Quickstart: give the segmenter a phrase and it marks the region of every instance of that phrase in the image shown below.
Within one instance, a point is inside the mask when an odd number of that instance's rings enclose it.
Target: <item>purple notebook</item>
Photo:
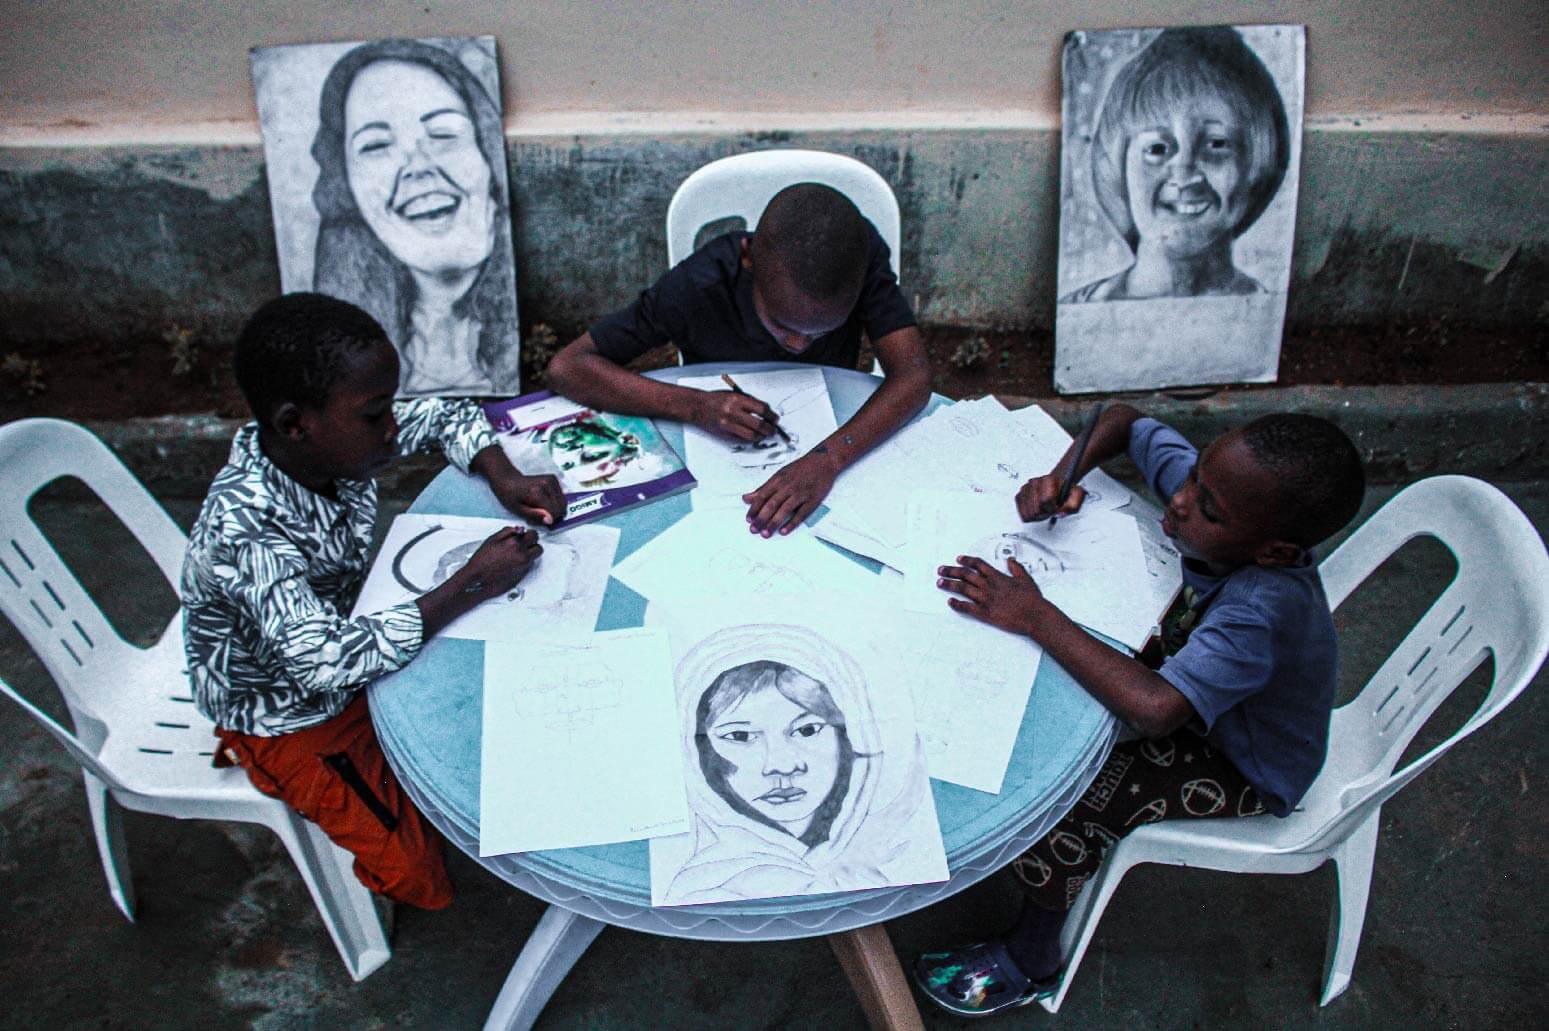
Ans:
[[[599,412],[548,391],[540,391],[505,401],[485,403],[484,408],[505,453],[519,470],[528,475],[556,474],[567,499],[566,524],[586,521],[691,488],[696,481],[681,459],[648,418]]]

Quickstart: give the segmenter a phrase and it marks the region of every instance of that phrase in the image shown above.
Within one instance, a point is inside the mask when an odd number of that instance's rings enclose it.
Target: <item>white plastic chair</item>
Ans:
[[[1421,481],[1400,492],[1322,563],[1320,571],[1331,608],[1335,608],[1390,555],[1416,536],[1432,535],[1452,550],[1458,565],[1456,577],[1357,696],[1333,712],[1327,761],[1297,810],[1288,816],[1156,823],[1138,829],[1118,843],[1078,899],[1061,937],[1066,968],[1056,993],[1041,1001],[1049,1012],[1058,1011],[1105,907],[1128,869],[1145,862],[1236,872],[1294,874],[1311,871],[1330,859],[1336,864],[1337,882],[1320,1005],[1326,1005],[1349,986],[1368,900],[1381,806],[1440,757],[1503,710],[1535,676],[1549,651],[1549,553],[1529,521],[1499,489],[1469,477],[1443,476]],[[1494,681],[1478,710],[1446,740],[1395,773],[1395,764],[1425,721],[1488,654],[1494,658]]]
[[[900,275],[901,221],[898,203],[892,189],[876,171],[858,160],[833,153],[794,149],[776,149],[735,155],[713,161],[691,174],[680,186],[670,202],[666,223],[669,266],[674,266],[693,252],[696,235],[707,223],[739,216],[751,232],[774,195],[789,185],[806,182],[819,182],[845,194],[875,227],[889,248],[891,268],[896,277]],[[873,372],[880,375],[880,366],[874,362]]]
[[[108,796],[127,809],[181,818],[220,819],[264,824],[278,834],[293,858],[353,979],[364,979],[390,957],[387,933],[370,891],[352,874],[352,856],[281,802],[256,791],[240,768],[212,768],[213,726],[193,705],[183,654],[181,609],[154,645],[144,650],[122,639],[28,515],[27,503],[37,490],[64,475],[79,477],[126,524],[176,591],[185,544],[184,534],[114,454],[86,429],[57,419],[31,419],[0,426],[0,475],[6,487],[0,499],[0,609],[21,632],[62,691],[75,730],[74,734],[0,680],[0,690],[38,720],[83,767],[87,801],[110,893],[127,918],[134,920],[135,901],[120,813]]]

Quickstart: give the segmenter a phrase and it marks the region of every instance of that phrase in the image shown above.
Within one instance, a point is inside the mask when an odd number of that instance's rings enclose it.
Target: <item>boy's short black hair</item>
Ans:
[[[1359,454],[1348,436],[1332,422],[1314,416],[1287,413],[1264,416],[1248,424],[1241,433],[1255,460],[1279,482],[1276,501],[1280,514],[1277,532],[1292,542],[1309,549],[1343,528],[1358,513],[1364,496],[1365,478]]]
[[[237,341],[234,358],[235,378],[256,420],[268,427],[277,406],[287,401],[310,409],[320,409],[350,357],[379,343],[389,342],[384,330],[370,315],[349,302],[317,293],[290,293],[265,303],[249,318]]]
[[[829,186],[809,182],[785,187],[770,200],[757,225],[755,238],[764,254],[773,255],[800,292],[821,302],[858,296],[867,268],[869,244],[866,221],[850,198]]]

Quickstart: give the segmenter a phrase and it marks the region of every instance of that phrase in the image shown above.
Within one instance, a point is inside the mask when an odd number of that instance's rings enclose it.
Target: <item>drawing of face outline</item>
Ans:
[[[1008,559],[1014,558],[1032,574],[1065,572],[1071,567],[1067,556],[1056,549],[1026,534],[1014,533],[1004,533],[983,542],[975,549],[975,553],[989,552],[988,561],[997,569],[1004,570]]]
[[[455,89],[433,69],[412,61],[385,58],[362,67],[349,86],[344,105],[344,166],[351,193],[366,225],[395,258],[411,269],[430,276],[459,276],[482,266],[493,250],[496,212],[492,172],[480,147],[471,111]]]
[[[1129,212],[1141,242],[1158,245],[1169,258],[1189,258],[1231,243],[1235,227],[1243,220],[1249,198],[1245,134],[1241,119],[1219,95],[1209,94],[1195,96],[1189,106],[1171,113],[1168,123],[1136,128],[1124,150]]]
[[[771,685],[748,694],[722,713],[708,729],[713,750],[734,767],[727,774],[728,785],[748,806],[797,837],[804,833],[816,811],[828,797],[838,777],[840,750],[835,727],[791,700]],[[787,674],[793,681],[816,688],[817,682],[794,670]]]

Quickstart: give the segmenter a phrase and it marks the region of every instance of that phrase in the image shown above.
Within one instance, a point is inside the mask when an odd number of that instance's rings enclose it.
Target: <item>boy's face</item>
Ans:
[[[1277,532],[1278,481],[1257,462],[1240,431],[1232,431],[1215,440],[1203,453],[1182,487],[1168,500],[1161,527],[1184,555],[1222,570],[1250,564],[1286,565],[1301,554],[1301,548],[1282,539]]]
[[[763,326],[783,349],[793,354],[801,354],[818,338],[839,328],[847,320],[854,305],[854,299],[822,302],[805,295],[794,285],[777,260],[758,252],[744,239],[742,246],[742,267],[752,269],[754,277],[752,294],[756,312]]]
[[[399,383],[399,362],[395,351],[386,340],[382,340],[350,357],[320,408],[300,407],[295,423],[303,436],[295,440],[317,472],[332,479],[368,479],[394,459],[398,427],[391,408]]]

